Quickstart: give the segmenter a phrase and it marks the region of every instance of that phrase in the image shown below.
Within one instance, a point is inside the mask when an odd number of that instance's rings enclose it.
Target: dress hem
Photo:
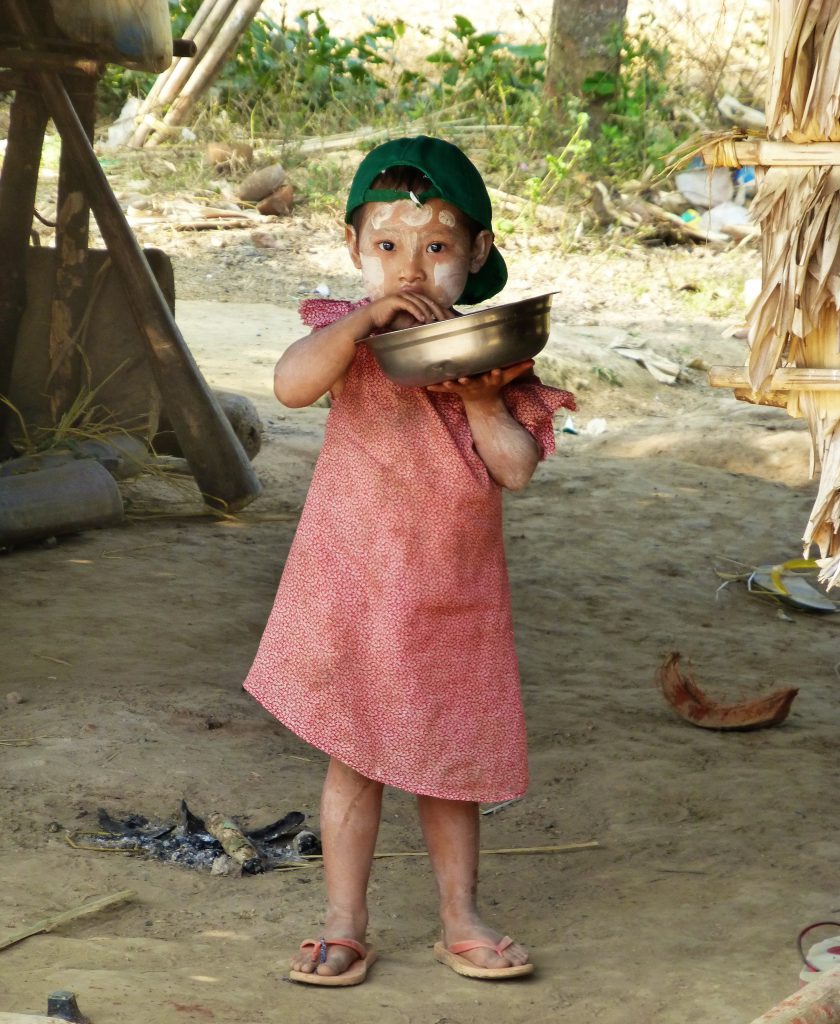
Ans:
[[[260,698],[246,684],[242,687],[277,721],[301,740],[327,756],[340,762],[367,779],[418,796],[424,796],[439,799],[478,803],[494,803],[523,798],[527,791],[527,780],[524,789],[479,796],[473,795],[454,795],[453,791],[434,791],[428,787],[410,788],[391,779],[383,777],[383,773],[372,771],[355,758],[348,758],[344,753],[329,749],[293,728],[271,707]]]

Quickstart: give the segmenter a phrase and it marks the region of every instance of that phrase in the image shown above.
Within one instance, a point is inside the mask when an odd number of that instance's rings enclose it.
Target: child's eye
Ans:
[[[430,243],[428,247],[428,251],[432,253],[439,253],[443,251],[444,247],[443,243],[436,242],[434,243]]]
[[[389,241],[382,241],[378,243],[378,247],[382,250],[388,252],[393,251],[395,247],[393,242]]]

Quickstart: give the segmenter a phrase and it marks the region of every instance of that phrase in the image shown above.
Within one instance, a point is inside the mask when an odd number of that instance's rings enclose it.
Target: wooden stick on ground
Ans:
[[[18,930],[0,941],[0,950],[5,949],[35,934],[50,932],[65,924],[87,915],[99,912],[110,907],[129,901],[135,897],[136,893],[131,890],[125,890],[110,896],[103,897],[76,908],[53,915],[42,920],[31,926]]]
[[[596,841],[588,841],[588,842],[557,845],[514,848],[483,849],[479,851],[480,855],[508,855],[561,853],[600,848],[600,844]],[[427,851],[405,851],[403,852],[380,852],[374,853],[374,859],[428,857]],[[322,860],[321,855],[307,855],[305,860]]]

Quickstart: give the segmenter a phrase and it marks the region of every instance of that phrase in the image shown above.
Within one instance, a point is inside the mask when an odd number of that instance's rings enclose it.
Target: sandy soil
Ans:
[[[552,341],[541,363],[546,375],[579,391],[578,435],[560,434],[559,454],[541,467],[530,488],[507,501],[507,541],[528,718],[533,782],[527,798],[484,820],[486,849],[597,841],[600,848],[575,853],[485,856],[482,887],[488,915],[531,946],[539,972],[530,980],[505,986],[466,981],[434,963],[430,949],[437,936],[432,879],[425,860],[381,859],[372,881],[372,937],[382,955],[367,985],[345,992],[314,991],[283,982],[283,965],[295,943],[319,930],[323,891],[320,868],[240,878],[219,877],[120,855],[73,850],[66,833],[95,827],[97,809],[172,819],[183,797],[200,814],[216,808],[257,826],[299,809],[316,829],[324,759],[280,727],[240,689],[270,606],[320,443],[326,409],[284,411],[271,399],[271,369],[279,350],[298,335],[295,300],[321,282],[346,295],[356,287],[332,228],[300,217],[284,226],[285,249],[255,250],[245,237],[159,236],[176,261],[179,322],[210,384],[250,395],[265,418],[264,445],[255,462],[266,493],[234,521],[183,515],[184,500],[142,482],[126,487],[137,516],[121,527],[20,550],[0,560],[4,597],[0,740],[0,936],[109,892],[136,890],[131,903],[0,951],[0,1011],[44,1012],[48,992],[72,989],[94,1024],[183,1021],[456,1024],[590,1019],[612,1024],[699,1024],[714,1020],[749,1021],[798,986],[794,939],[801,926],[836,915],[838,843],[832,788],[836,775],[838,622],[758,600],[737,583],[722,590],[714,570],[795,557],[815,487],[807,478],[807,435],[780,411],[745,406],[706,385],[701,363],[739,363],[744,343],[720,337],[727,320],[707,314],[757,270],[757,254],[658,250],[562,256],[549,236],[507,249],[512,281],[505,298],[558,288]],[[802,688],[786,724],[766,731],[728,734],[697,729],[674,716],[654,684],[655,669],[672,649],[691,658],[700,683],[725,702],[791,685]],[[395,791],[387,796],[379,849],[384,852],[422,849],[411,797]],[[680,382],[668,387],[610,348],[616,344],[651,347],[686,367]],[[607,421],[605,434],[585,432],[597,418]],[[154,504],[171,514],[141,517]]]

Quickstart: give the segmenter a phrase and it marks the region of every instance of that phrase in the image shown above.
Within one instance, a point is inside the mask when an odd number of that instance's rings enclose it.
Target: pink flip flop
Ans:
[[[477,966],[465,958],[461,954],[477,948],[490,949],[500,956],[514,941],[506,935],[497,945],[485,940],[470,940],[454,943],[447,948],[441,941],[435,944],[434,953],[437,960],[450,968],[458,974],[469,978],[502,980],[531,974],[535,970],[532,963],[495,968],[489,968]]]
[[[351,939],[336,939],[328,940],[322,937],[317,940],[306,940],[300,945],[301,950],[312,949],[311,958],[313,962],[325,963],[329,946],[341,946],[351,949],[359,958],[351,963],[345,971],[337,975],[322,975],[315,972],[307,973],[295,970],[288,971],[290,980],[306,984],[330,987],[346,987],[360,984],[366,979],[368,968],[376,961],[377,955],[373,949]]]

